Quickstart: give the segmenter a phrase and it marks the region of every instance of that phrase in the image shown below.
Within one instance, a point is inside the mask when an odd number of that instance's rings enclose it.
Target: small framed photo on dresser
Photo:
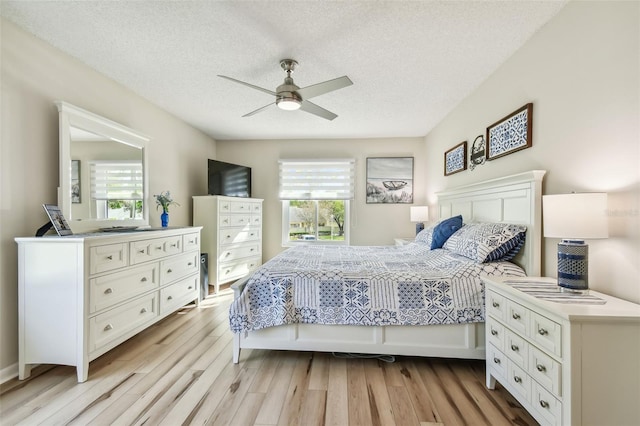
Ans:
[[[57,205],[43,204],[43,208],[44,208],[49,218],[51,223],[59,236],[73,235],[73,233],[71,229],[65,219],[62,213]]]

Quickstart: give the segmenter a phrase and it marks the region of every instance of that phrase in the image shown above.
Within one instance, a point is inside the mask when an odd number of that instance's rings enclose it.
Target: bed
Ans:
[[[516,275],[539,275],[541,256],[541,202],[543,171],[536,170],[455,188],[438,193],[438,207],[441,218],[461,217],[465,224],[490,225],[509,224],[509,232],[527,234],[517,247],[509,246],[507,251],[518,253],[508,262],[479,263],[467,258],[470,254],[456,250],[457,234],[446,242],[443,248],[432,250],[422,241],[404,246],[354,247],[347,246],[333,247],[313,245],[288,250],[273,258],[252,274],[233,284],[234,300],[230,310],[230,324],[234,335],[233,362],[238,363],[241,348],[250,348],[483,359],[485,355],[484,336],[484,292],[478,276],[499,274]],[[417,303],[407,296],[418,291],[424,303]],[[396,311],[381,303],[384,299],[393,300]],[[286,305],[273,305],[273,299],[281,299]],[[417,281],[424,283],[419,289],[411,285]],[[382,287],[369,287],[374,282],[383,283]],[[267,283],[267,289],[257,287],[260,282]],[[297,291],[291,291],[293,282]],[[329,265],[332,269],[319,268]]]

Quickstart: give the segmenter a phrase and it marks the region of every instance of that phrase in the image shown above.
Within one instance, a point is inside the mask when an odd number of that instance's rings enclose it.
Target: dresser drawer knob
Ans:
[[[546,371],[546,367],[545,366],[541,364],[537,364],[536,367],[536,369],[540,372],[544,372]]]
[[[514,381],[517,383],[522,383],[522,378],[521,378],[518,376],[514,376]]]
[[[107,324],[104,328],[104,331],[108,331],[113,329],[113,326],[111,324]]]
[[[146,250],[142,249],[138,251],[140,254],[144,254],[146,252],[144,251]]]
[[[498,331],[494,329],[491,329],[491,334],[494,336],[498,335]]]
[[[142,277],[140,281],[142,282],[146,282],[147,280],[147,278],[146,277]]]
[[[495,357],[494,356],[493,361],[494,363],[499,364],[501,363],[501,360],[499,358]]]
[[[188,289],[189,290],[193,289],[193,286],[189,286]]]
[[[547,401],[541,400],[539,402],[541,406],[541,407],[546,409],[549,408],[549,403]]]
[[[230,252],[226,252],[225,255],[225,257],[228,257],[232,254]]]
[[[548,334],[548,331],[546,329],[540,328],[539,327],[538,332],[539,334],[543,336]]]
[[[147,309],[146,308],[142,308],[140,312],[142,314],[147,313]]]
[[[157,245],[156,250],[162,250],[162,246],[158,246]]]
[[[167,300],[171,300],[174,298],[172,296],[168,296],[167,299]]]
[[[168,273],[172,273],[173,272],[172,269],[168,269],[167,272]]]
[[[112,288],[108,288],[104,290],[104,294],[112,294],[113,292]]]
[[[193,263],[192,262],[188,262],[187,266],[193,266]]]
[[[173,243],[175,244],[171,244],[171,247],[177,247],[177,243]]]
[[[114,258],[112,257],[114,256],[110,255],[106,257],[107,260],[111,260]]]
[[[522,317],[517,313],[513,313],[512,318],[516,320],[518,320]]]
[[[517,345],[513,344],[511,346],[511,350],[515,352],[518,352],[519,351],[519,347]]]
[[[493,300],[492,305],[495,308],[497,308],[501,305],[498,302],[494,301]]]

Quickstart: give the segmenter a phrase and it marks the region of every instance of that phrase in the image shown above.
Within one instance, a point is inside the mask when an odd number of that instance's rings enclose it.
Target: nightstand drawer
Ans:
[[[562,425],[562,403],[550,393],[537,383],[533,381],[532,397],[531,402],[536,409],[537,412],[552,425]]]
[[[508,365],[506,378],[510,386],[518,393],[527,401],[531,401],[532,389],[532,381],[530,377],[525,370],[520,367],[509,360]]]
[[[506,336],[504,352],[513,362],[521,368],[527,368],[529,359],[528,358],[529,344],[520,336],[507,329],[506,332]]]
[[[503,378],[507,378],[507,367],[508,363],[507,358],[502,352],[493,346],[490,343],[487,347],[487,358],[486,362],[488,367],[493,370]]]
[[[505,317],[506,307],[506,301],[504,297],[498,294],[493,292],[489,292],[486,297],[487,297],[486,304],[487,315],[491,315],[500,320],[504,321]]]
[[[559,357],[562,356],[561,349],[561,341],[562,329],[560,324],[534,312],[532,314],[530,336],[532,340],[542,348],[550,351]]]

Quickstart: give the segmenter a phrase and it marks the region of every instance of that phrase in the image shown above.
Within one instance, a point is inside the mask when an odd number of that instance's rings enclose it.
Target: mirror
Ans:
[[[147,136],[105,118],[64,102],[56,102],[59,114],[60,185],[58,189],[58,205],[74,233],[94,231],[101,228],[140,226],[148,226],[149,209],[148,176],[146,145],[151,139]]]

